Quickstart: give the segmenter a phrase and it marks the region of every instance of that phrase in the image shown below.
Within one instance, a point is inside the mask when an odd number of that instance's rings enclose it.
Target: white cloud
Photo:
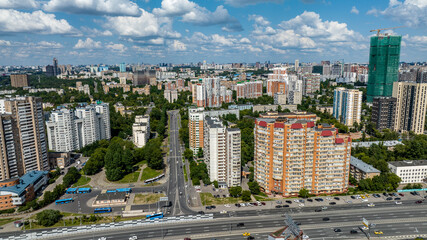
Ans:
[[[114,30],[122,36],[126,36],[134,38],[156,38],[160,37],[171,38],[177,38],[181,37],[181,34],[172,30],[172,23],[170,19],[157,17],[157,16],[142,9],[141,8],[142,14],[138,17],[127,17],[123,16],[115,17],[107,17],[107,23],[105,24],[106,28],[107,26]]]
[[[270,24],[270,22],[264,18],[265,17],[258,15],[254,14],[249,16],[249,20],[253,20],[255,23],[256,24],[263,26],[271,25]]]
[[[101,42],[99,41],[94,41],[94,40],[90,38],[86,38],[86,40],[79,39],[75,46],[73,47],[76,49],[90,49],[101,48]]]
[[[212,38],[212,43],[217,44],[224,46],[232,46],[236,40],[236,39],[231,38],[227,38],[218,34],[214,34],[210,37]]]
[[[87,36],[91,37],[104,36],[111,36],[113,35],[111,31],[108,30],[102,31],[98,29],[94,28],[93,29],[85,26],[81,27],[81,30],[85,32]]]
[[[231,5],[235,7],[240,7],[250,5],[254,5],[260,3],[272,2],[273,3],[281,3],[284,1],[282,0],[225,0],[225,3]]]
[[[138,16],[141,12],[137,4],[131,1],[127,0],[51,0],[43,6],[44,10],[52,12],[64,12],[76,14],[106,15],[113,16]]]
[[[47,14],[41,11],[35,11],[30,13],[9,9],[0,9],[0,32],[16,33],[21,32],[37,33],[46,34],[67,34],[74,33],[75,29],[64,19],[56,19],[56,16],[53,14]]]
[[[386,16],[409,27],[419,27],[423,26],[423,27],[427,26],[427,0],[404,0],[403,2],[396,0],[390,0],[389,5],[386,9],[380,12],[381,14]]]
[[[6,40],[0,40],[0,46],[11,46],[11,42]]]
[[[243,37],[245,38],[240,39],[240,43],[247,43],[248,44],[252,42],[247,38]]]
[[[39,7],[39,3],[34,0],[0,0],[0,8],[13,9],[32,9],[37,8]]]
[[[169,17],[181,17],[181,21],[197,25],[204,26],[219,25],[223,25],[222,30],[230,32],[235,31],[242,31],[243,29],[241,25],[238,20],[230,16],[227,10],[221,5],[218,6],[214,12],[212,12],[205,8],[200,6],[194,2],[187,0],[163,0],[161,4],[161,8],[154,8],[153,13],[160,16]]]
[[[354,6],[353,6],[350,12],[355,14],[359,14],[359,10]]]
[[[177,40],[173,40],[172,45],[171,43],[170,48],[174,51],[183,51],[187,50],[187,45],[182,42]]]
[[[63,46],[62,44],[55,42],[41,41],[35,44],[37,48],[50,48],[48,49],[62,48]]]
[[[127,47],[122,44],[118,44],[110,43],[107,45],[106,46],[107,48],[112,50],[115,51],[119,52],[123,52],[127,51]]]

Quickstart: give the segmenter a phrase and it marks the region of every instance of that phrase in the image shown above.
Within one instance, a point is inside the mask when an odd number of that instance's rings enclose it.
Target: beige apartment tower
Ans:
[[[28,87],[28,76],[25,74],[14,74],[10,75],[11,82],[11,86],[14,87]]]
[[[427,104],[427,83],[403,82],[393,82],[393,97],[397,99],[396,104],[396,111],[394,127],[395,131],[403,132],[407,132],[412,131],[417,134],[423,134],[424,132],[425,120]]]

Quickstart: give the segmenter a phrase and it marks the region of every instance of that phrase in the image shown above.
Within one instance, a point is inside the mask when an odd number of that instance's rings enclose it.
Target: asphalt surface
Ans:
[[[294,220],[301,223],[300,228],[312,239],[366,239],[365,234],[360,231],[358,227],[362,225],[362,217],[377,225],[371,231],[371,235],[372,239],[378,239],[395,236],[417,236],[421,234],[427,234],[427,208],[423,205],[403,207],[403,206],[386,207],[365,209],[341,210],[326,211],[317,213],[298,213],[294,214],[286,212],[293,216]],[[160,224],[142,228],[137,228],[125,230],[114,230],[91,234],[67,237],[69,239],[97,239],[104,237],[107,239],[129,239],[130,236],[136,236],[140,239],[182,239],[186,237],[193,239],[244,239],[242,234],[246,232],[250,233],[258,239],[264,239],[267,234],[277,230],[284,225],[284,219],[283,215],[266,215],[268,216],[248,217],[236,217],[216,219],[210,221],[167,224]],[[375,235],[373,231],[382,231],[383,235]],[[358,234],[350,234],[350,230],[357,230]],[[244,227],[237,227],[237,223],[244,223]],[[339,228],[342,232],[333,232],[334,228]],[[328,217],[330,221],[324,221],[323,217]]]

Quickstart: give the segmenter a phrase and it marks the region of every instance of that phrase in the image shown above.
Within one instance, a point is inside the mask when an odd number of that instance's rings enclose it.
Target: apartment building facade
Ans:
[[[348,126],[353,126],[356,122],[360,123],[361,118],[362,104],[362,92],[358,90],[342,88],[336,88],[334,91],[333,114],[334,117],[342,123]]]
[[[232,100],[232,91],[228,89],[224,86],[221,86],[221,80],[218,78],[205,78],[196,83],[192,84],[191,91],[192,89],[193,102],[199,107],[220,107],[224,103],[230,103]]]
[[[412,131],[417,134],[423,134],[424,132],[426,111],[427,105],[427,83],[401,82],[393,82],[393,92],[392,96],[397,99],[396,104],[396,114],[394,128],[395,131],[403,132],[407,132]]]
[[[2,151],[0,157],[1,164],[0,168],[1,172],[0,180],[3,180],[15,177],[19,177],[30,171],[38,170],[41,171],[49,169],[46,139],[44,123],[43,108],[42,98],[32,97],[17,97],[0,100],[0,110],[1,118],[0,135],[1,141],[0,145]]]
[[[372,113],[372,117],[371,121],[375,124],[376,129],[380,130],[387,129],[393,129],[395,121],[396,107],[396,103],[397,99],[392,97],[374,97],[373,100]]]
[[[210,181],[218,181],[219,187],[228,187],[239,186],[241,173],[240,166],[241,156],[240,149],[241,145],[240,130],[235,128],[226,128],[218,118],[206,116],[204,123],[204,162],[206,163],[210,179]]]
[[[283,117],[281,118],[258,118],[255,123],[254,135],[255,147],[254,157],[255,167],[255,180],[266,193],[273,193],[280,194],[284,196],[297,196],[300,189],[305,188],[312,194],[329,194],[346,192],[348,188],[349,170],[351,151],[351,139],[347,136],[339,138],[336,127],[327,125],[327,124],[316,126],[314,121],[306,120],[287,119]]]
[[[244,82],[239,82],[235,85],[232,86],[232,90],[236,91],[236,100],[238,100],[242,98],[257,98],[262,96],[263,92],[263,82],[261,81],[242,81]]]
[[[134,143],[136,147],[140,148],[146,146],[144,145],[148,142],[150,135],[150,119],[149,115],[137,115],[139,116],[135,116],[135,122],[132,126],[133,138],[133,143]]]

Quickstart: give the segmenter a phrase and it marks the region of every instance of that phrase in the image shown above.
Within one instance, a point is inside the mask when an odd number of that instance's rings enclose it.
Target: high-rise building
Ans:
[[[56,76],[60,74],[60,71],[58,67],[58,60],[55,58],[53,58],[53,75]]]
[[[142,70],[140,71],[136,71],[138,72],[134,73],[132,83],[134,86],[150,84],[150,80],[153,79],[155,80],[156,78],[156,71],[154,70]]]
[[[299,66],[299,60],[295,60],[294,68],[295,72],[298,72]]]
[[[150,135],[150,120],[149,115],[141,116],[143,115],[137,115],[139,116],[135,116],[135,122],[132,126],[133,136],[133,142],[135,146],[140,148],[146,146],[144,145],[148,142]]]
[[[14,87],[28,87],[28,76],[25,74],[12,74],[11,76],[10,74],[11,86]]]
[[[342,123],[348,126],[353,126],[356,122],[360,124],[362,105],[362,92],[358,90],[339,87],[334,90],[333,114],[334,117]]]
[[[0,110],[1,118],[0,137],[2,140],[0,144],[2,149],[0,157],[1,162],[0,166],[1,174],[0,179],[7,179],[12,177],[21,176],[30,171],[37,170],[48,170],[48,158],[42,104],[42,99],[35,97],[18,97],[0,100]]]
[[[261,81],[242,81],[244,82],[239,82],[235,85],[232,86],[232,90],[236,91],[236,100],[238,100],[244,98],[252,98],[250,99],[261,97],[263,92],[263,82]]]
[[[254,180],[258,182],[262,190],[268,193],[274,193],[286,196],[297,196],[299,191],[303,188],[309,190],[310,194],[329,194],[346,192],[348,188],[350,160],[351,152],[351,139],[348,137],[342,137],[338,136],[336,127],[325,124],[315,126],[315,122],[311,120],[304,120],[288,119],[285,117],[280,117],[276,119],[272,118],[258,118],[255,123],[254,136],[254,144],[255,148],[254,159]]]
[[[218,181],[219,187],[231,187],[240,185],[240,179],[241,151],[240,147],[241,143],[240,130],[235,128],[226,128],[219,119],[207,116],[204,122],[204,162],[206,163],[210,179],[210,181]]]
[[[219,78],[205,78],[198,82],[200,83],[192,84],[193,103],[197,104],[198,107],[220,107],[224,103],[230,103],[232,100],[232,91],[227,89],[225,86],[221,86],[220,82],[221,82]]]
[[[229,114],[235,114],[238,120],[240,116],[239,113],[239,109],[229,109],[225,110],[225,109],[209,111],[204,111],[204,107],[190,107],[189,110],[189,146],[195,155],[199,149],[199,148],[203,148],[204,144],[204,123],[205,117],[209,116],[214,117],[218,117],[223,116]]]
[[[373,100],[372,113],[372,117],[371,121],[375,124],[375,128],[379,130],[388,129],[393,129],[395,120],[396,108],[396,98],[390,97],[374,97]]]
[[[82,105],[74,109],[76,110],[63,108],[52,112],[49,119],[46,123],[48,137],[49,149],[60,152],[67,152],[77,150],[96,141],[103,139],[110,139],[111,135],[110,124],[109,107],[108,103],[100,103],[88,105]]]
[[[407,132],[412,131],[417,134],[423,134],[424,132],[426,111],[427,105],[427,83],[401,82],[394,82],[393,87],[393,97],[397,99],[396,104],[396,109],[394,129],[396,131],[403,132]]]
[[[299,79],[302,80],[302,93],[304,96],[308,94],[314,94],[316,91],[320,91],[320,84],[321,80],[320,78],[320,74],[301,74],[300,76],[299,74]]]
[[[267,87],[267,95],[273,97],[275,93],[279,92],[282,93],[286,94],[286,86],[289,81],[289,76],[287,72],[286,68],[273,68],[273,73],[268,74]]]
[[[126,64],[124,63],[120,63],[120,64],[119,68],[120,72],[126,72]]]
[[[367,101],[372,102],[374,97],[378,97],[383,96],[388,97],[392,95],[393,89],[393,83],[398,80],[398,73],[400,53],[401,36],[388,36],[380,35],[378,36],[371,37],[369,64],[369,73],[367,91]]]
[[[280,92],[274,94],[274,104],[282,105],[286,104],[287,97],[286,94],[282,93],[278,93]]]

